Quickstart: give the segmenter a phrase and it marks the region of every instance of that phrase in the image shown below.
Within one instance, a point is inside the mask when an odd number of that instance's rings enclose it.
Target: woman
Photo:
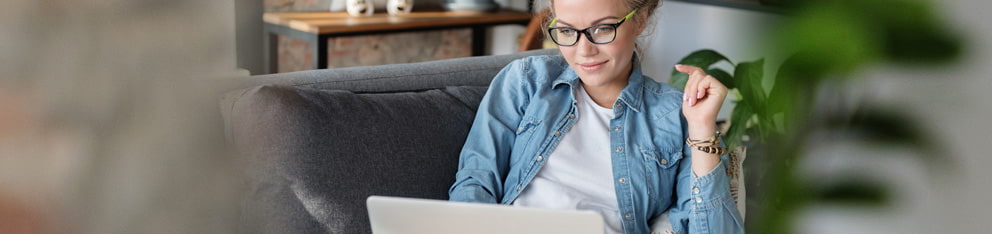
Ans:
[[[543,208],[594,210],[605,217],[607,233],[649,233],[649,224],[666,212],[675,233],[743,233],[743,224],[729,191],[729,180],[721,160],[725,149],[720,148],[714,121],[727,93],[727,88],[697,67],[677,65],[675,69],[691,75],[684,93],[642,75],[634,41],[643,31],[660,0],[551,0],[552,18],[546,34],[559,46],[562,55],[529,57],[512,62],[495,77],[481,104],[461,155],[456,181],[449,191],[451,201],[492,203]]]

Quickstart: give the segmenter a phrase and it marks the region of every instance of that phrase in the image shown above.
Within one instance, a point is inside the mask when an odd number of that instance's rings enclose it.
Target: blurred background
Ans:
[[[522,46],[532,17],[546,6],[540,1],[496,0],[503,9],[521,14],[507,14],[505,22],[474,26],[385,33],[348,33],[324,38],[301,27],[272,27],[300,12],[343,11],[343,1],[311,0],[6,0],[0,3],[0,124],[0,233],[238,233],[242,159],[227,149],[218,114],[218,84],[253,75],[316,69],[417,62],[471,56],[507,54],[529,49]],[[754,147],[779,157],[762,157],[759,150],[749,153],[747,161],[763,164],[763,170],[789,169],[778,176],[757,176],[747,195],[755,198],[755,224],[748,215],[749,231],[764,233],[989,233],[992,190],[989,150],[992,110],[992,30],[986,11],[992,4],[981,0],[933,1],[909,0],[845,1],[797,1],[666,0],[642,40],[646,75],[667,83],[673,65],[695,50],[714,49],[737,63],[765,58],[762,65],[769,74],[783,69],[797,81],[813,77],[819,82],[786,82],[782,79],[758,78],[759,86],[784,88],[809,105],[792,111],[807,114],[808,125],[779,127],[779,138],[751,136]],[[312,27],[347,31],[360,27],[345,18],[340,23],[308,22]],[[444,2],[417,1],[414,12],[445,12]],[[833,181],[864,182],[821,191],[814,186],[779,186],[798,184],[829,184]],[[883,121],[858,121],[864,110],[885,109]],[[788,66],[787,59],[797,51],[807,56],[801,66]],[[849,113],[849,118],[835,126],[824,113]],[[721,116],[728,119],[735,102],[729,99]],[[874,144],[872,138],[902,144]],[[779,150],[779,145],[803,145]]]

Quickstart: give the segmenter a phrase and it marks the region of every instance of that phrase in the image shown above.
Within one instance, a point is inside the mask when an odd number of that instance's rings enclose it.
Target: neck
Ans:
[[[612,109],[622,90],[627,86],[630,75],[632,71],[632,64],[627,67],[620,77],[613,78],[611,82],[596,86],[588,85],[582,81],[582,86],[590,97],[597,105],[607,108]]]

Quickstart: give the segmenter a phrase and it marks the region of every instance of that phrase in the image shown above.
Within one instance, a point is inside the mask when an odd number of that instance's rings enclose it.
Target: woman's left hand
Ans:
[[[682,109],[687,121],[689,125],[689,137],[695,139],[703,139],[712,137],[716,130],[715,124],[717,115],[729,90],[718,80],[714,77],[706,74],[704,70],[698,67],[686,65],[675,65],[676,70],[688,74],[689,78],[685,86]]]

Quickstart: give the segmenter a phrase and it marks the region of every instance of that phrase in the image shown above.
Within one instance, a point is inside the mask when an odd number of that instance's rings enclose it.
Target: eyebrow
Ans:
[[[594,21],[592,22],[600,22],[607,19],[619,19],[618,17],[612,16],[607,16]],[[567,23],[559,19],[557,19],[557,23],[560,23],[569,26],[574,27],[574,25]]]

